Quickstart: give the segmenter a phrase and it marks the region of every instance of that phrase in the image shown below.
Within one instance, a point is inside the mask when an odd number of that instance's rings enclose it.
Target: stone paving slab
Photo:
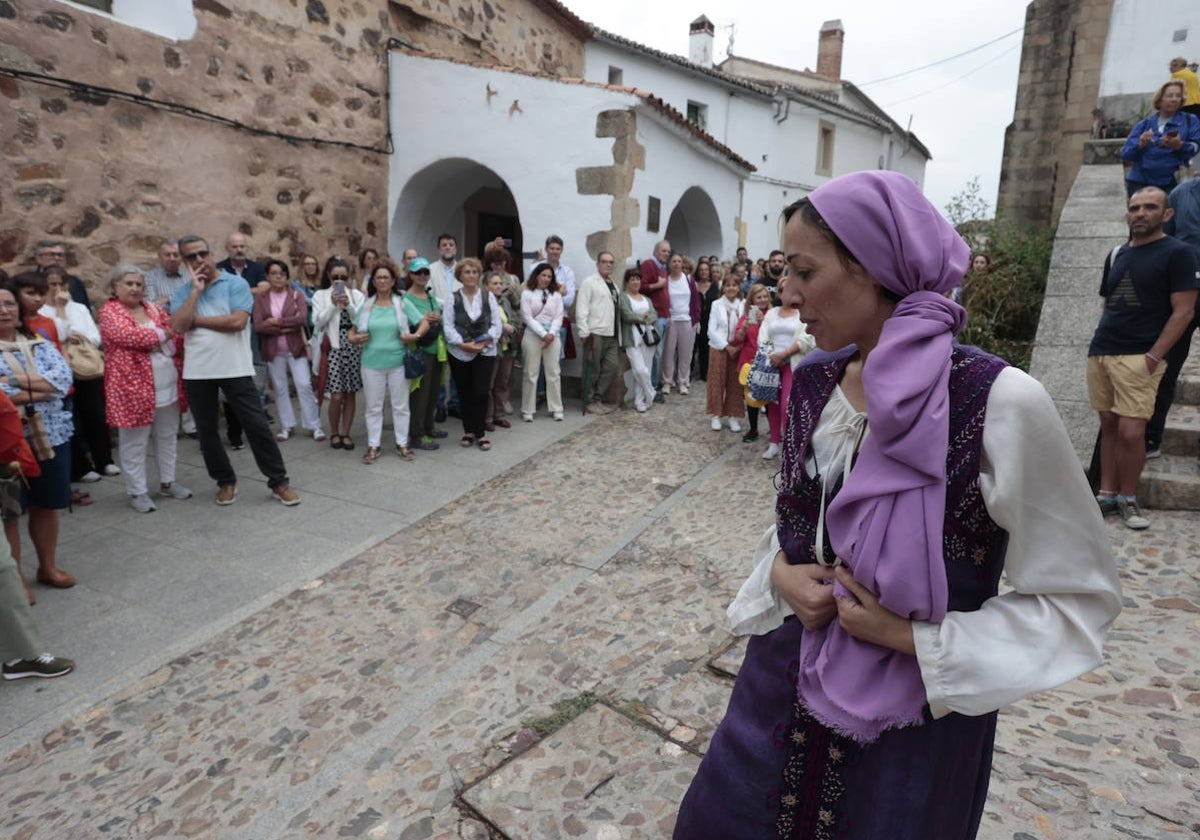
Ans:
[[[593,837],[599,840],[639,840],[669,836],[679,801],[699,764],[699,758],[603,705],[596,705],[465,792],[463,799],[511,840],[547,840],[566,837]]]
[[[612,733],[623,754],[637,757],[649,795],[638,803],[635,786],[579,836],[598,836],[604,825],[620,832],[611,837],[669,835],[670,799],[681,794],[725,707],[742,646],[727,632],[723,610],[750,568],[750,549],[771,517],[773,463],[758,458],[761,447],[707,429],[698,400],[676,399],[644,416],[628,412],[597,419],[342,563],[318,574],[67,719],[0,759],[0,836],[21,838],[166,837],[230,838],[365,837],[441,840],[557,836],[520,827],[542,819],[579,815],[580,794],[563,792],[569,778],[598,773],[602,737]],[[1152,529],[1138,534],[1108,522],[1121,563],[1127,606],[1108,643],[1105,664],[1091,675],[1003,710],[982,840],[1188,836],[1200,810],[1196,769],[1200,748],[1200,572],[1200,538],[1193,515],[1154,512]],[[591,694],[600,704],[540,742],[530,724],[554,714],[558,704]],[[334,519],[357,501],[334,498],[320,516]],[[512,796],[523,791],[542,811],[513,810]],[[680,751],[668,768],[663,744]]]

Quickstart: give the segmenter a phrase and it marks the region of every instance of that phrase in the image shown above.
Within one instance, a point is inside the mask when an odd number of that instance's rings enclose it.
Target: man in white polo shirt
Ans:
[[[272,434],[254,382],[248,323],[254,301],[249,286],[241,277],[217,269],[207,242],[199,236],[185,236],[179,240],[179,250],[192,282],[177,289],[171,300],[172,328],[185,336],[184,383],[196,426],[206,468],[218,486],[217,505],[230,505],[236,500],[236,475],[220,439],[218,427],[218,394],[224,393],[226,404],[240,422],[259,469],[266,476],[273,495],[287,507],[300,503],[300,495],[291,488],[281,453]]]

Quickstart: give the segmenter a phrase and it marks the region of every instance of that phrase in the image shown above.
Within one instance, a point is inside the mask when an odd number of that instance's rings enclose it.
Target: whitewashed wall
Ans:
[[[1147,99],[1170,77],[1169,60],[1180,55],[1192,62],[1200,61],[1200,4],[1194,0],[1114,0],[1110,25],[1101,72],[1100,98],[1145,94]],[[1186,33],[1184,40],[1173,41],[1176,32],[1182,30]]]
[[[778,216],[783,207],[830,179],[817,173],[817,156],[820,121],[836,125],[833,175],[878,168],[881,156],[887,165],[887,142],[895,142],[890,168],[908,175],[919,184],[924,183],[926,158],[914,148],[901,158],[902,142],[891,131],[814,103],[792,101],[785,120],[776,120],[776,100],[746,92],[731,91],[729,87],[670,63],[662,62],[595,40],[585,46],[585,77],[590,81],[607,84],[610,65],[623,69],[622,83],[652,92],[685,115],[689,99],[708,104],[707,132],[758,168],[746,181],[734,215],[746,221],[746,246],[755,256],[764,256],[778,245]],[[725,256],[732,256],[737,243],[734,237],[725,246]]]
[[[740,172],[681,128],[671,125],[633,94],[395,53],[392,65],[391,100],[393,125],[399,127],[389,173],[389,248],[396,250],[411,245],[426,255],[433,255],[436,236],[443,231],[457,235],[461,244],[466,230],[460,201],[478,186],[507,186],[516,202],[526,251],[536,250],[551,232],[565,240],[564,260],[580,278],[594,271],[594,261],[584,248],[588,234],[611,228],[612,196],[577,194],[576,169],[613,165],[612,139],[595,137],[597,114],[607,110],[637,109],[637,140],[646,148],[646,169],[636,171],[632,195],[640,204],[640,222],[633,232],[634,257],[648,257],[656,241],[663,236],[672,211],[686,190],[699,185],[712,199],[724,248],[733,250]],[[661,226],[657,234],[644,230],[649,196],[661,199]],[[411,114],[438,115],[413,122]],[[508,113],[515,99],[521,111]]]

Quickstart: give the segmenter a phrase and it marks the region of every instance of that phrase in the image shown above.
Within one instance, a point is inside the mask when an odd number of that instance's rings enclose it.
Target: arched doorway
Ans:
[[[664,238],[668,240],[675,251],[692,256],[723,253],[720,220],[712,200],[702,188],[694,186],[684,192],[670,215]]]
[[[503,179],[488,167],[466,158],[448,158],[430,164],[410,177],[400,193],[391,227],[390,246],[395,254],[410,246],[429,259],[436,258],[436,240],[441,233],[450,233],[458,239],[460,256],[482,257],[484,246],[498,236],[510,242],[509,249],[514,258],[516,273],[520,274],[520,256],[522,249],[522,236],[518,210],[514,197]]]

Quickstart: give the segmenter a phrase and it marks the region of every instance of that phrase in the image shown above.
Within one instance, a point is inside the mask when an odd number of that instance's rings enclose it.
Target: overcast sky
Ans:
[[[1006,127],[1012,119],[1021,43],[1020,32],[954,60],[892,81],[868,84],[874,80],[911,70],[974,48],[1023,27],[1027,0],[986,0],[980,3],[964,3],[960,0],[923,0],[919,3],[899,3],[894,0],[848,0],[842,3],[815,4],[768,0],[562,0],[579,17],[602,28],[660,50],[688,56],[688,24],[703,13],[716,25],[716,60],[724,59],[730,35],[729,24],[735,24],[733,54],[786,66],[815,69],[818,34],[824,20],[839,18],[845,30],[842,76],[857,85],[901,125],[909,125],[933,156],[926,170],[925,192],[940,209],[976,175],[980,176],[983,195],[994,210]]]

